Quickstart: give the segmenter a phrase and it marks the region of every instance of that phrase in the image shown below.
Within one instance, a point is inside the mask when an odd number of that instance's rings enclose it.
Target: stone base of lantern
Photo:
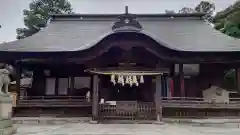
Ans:
[[[16,133],[16,129],[13,127],[13,123],[11,119],[12,113],[12,97],[11,99],[10,95],[4,94],[0,94],[0,134],[3,135],[11,135],[15,133]]]

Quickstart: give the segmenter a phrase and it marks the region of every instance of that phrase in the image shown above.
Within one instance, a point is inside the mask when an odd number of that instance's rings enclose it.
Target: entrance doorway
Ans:
[[[147,102],[154,102],[155,83],[154,81],[153,83],[154,77],[155,76],[148,76],[144,77],[144,83],[139,83],[139,85],[137,87],[134,83],[131,87],[129,84],[125,84],[123,85],[118,83],[114,85],[115,84],[111,83],[110,78],[109,76],[103,76],[102,78],[101,76],[100,86],[102,86],[101,90],[100,91],[100,98],[104,98],[107,102],[107,100],[116,101],[128,101]]]
[[[125,119],[129,120],[144,119],[144,120],[155,119],[156,114],[155,111],[154,96],[155,88],[155,84],[152,79],[155,77],[149,76],[144,77],[144,83],[139,83],[139,85],[137,86],[133,84],[132,87],[128,84],[123,85],[118,83],[114,85],[110,80],[112,79],[108,76],[103,76],[102,78],[101,76],[100,86],[103,86],[100,90],[100,98],[104,98],[104,104],[100,104],[99,107],[99,115],[100,119]]]
[[[140,94],[139,95],[141,89],[137,86],[124,85],[124,86],[118,84],[114,86],[111,87],[114,89],[110,89],[112,98],[116,100],[117,101],[139,101],[141,97]]]

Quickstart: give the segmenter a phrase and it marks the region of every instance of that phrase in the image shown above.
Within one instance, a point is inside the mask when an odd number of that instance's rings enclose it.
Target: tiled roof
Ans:
[[[0,44],[0,51],[27,52],[50,52],[73,51],[79,51],[88,49],[95,45],[106,37],[122,31],[113,31],[112,27],[117,20],[118,15],[54,15],[50,24],[39,32],[29,37],[11,42]],[[133,32],[142,34],[151,38],[167,48],[178,51],[201,52],[231,52],[240,51],[240,40],[225,35],[217,31],[201,19],[201,15],[197,14],[193,15],[180,15],[136,15],[137,20],[142,28],[140,31],[134,31],[126,29],[124,32]]]

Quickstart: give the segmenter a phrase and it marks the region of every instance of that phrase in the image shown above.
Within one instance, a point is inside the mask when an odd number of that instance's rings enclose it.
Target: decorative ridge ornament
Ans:
[[[137,20],[136,17],[137,19],[136,15],[132,14],[129,14],[128,11],[128,6],[126,6],[125,9],[125,13],[121,15],[118,17],[118,21],[116,21],[112,27],[112,30],[115,31],[141,31],[143,29],[141,25]]]

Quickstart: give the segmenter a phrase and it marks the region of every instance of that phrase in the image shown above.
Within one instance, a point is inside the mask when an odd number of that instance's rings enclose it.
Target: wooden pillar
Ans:
[[[179,85],[181,93],[181,97],[185,97],[185,96],[186,92],[185,94],[184,81],[184,75],[183,68],[183,64],[179,64]]]
[[[55,95],[53,96],[60,96],[59,93],[59,82],[60,78],[58,77],[56,77],[55,88]]]
[[[185,91],[183,81],[184,83],[184,75],[183,68],[183,64],[175,64],[174,71],[174,90],[176,94],[175,96],[180,97],[178,96],[183,97],[185,96]]]
[[[92,109],[92,120],[95,121],[97,120],[98,116],[98,111],[99,103],[98,105],[99,99],[99,85],[98,87],[99,80],[98,75],[94,75],[93,78],[93,94]]]
[[[169,75],[171,78],[170,85],[171,97],[174,97],[175,95],[175,83],[174,85],[175,81],[175,74],[174,69],[174,65],[173,63],[169,69],[170,69],[170,74]]]
[[[240,91],[240,69],[239,68],[235,68],[236,74],[236,83],[238,91]]]
[[[162,75],[158,75],[157,77],[156,75],[156,84],[155,99],[155,103],[156,111],[157,121],[161,121],[162,119],[162,88],[161,84],[162,85],[161,83]]]
[[[174,67],[174,78],[173,76],[174,82],[174,97],[179,97],[180,95],[180,90],[181,92],[179,85],[180,87],[179,83],[180,85],[179,78],[179,64],[175,64]]]
[[[20,64],[16,64],[16,87],[17,97],[16,101],[17,100],[16,102],[17,104],[20,98],[20,91],[21,87],[20,86],[21,75],[21,71]]]
[[[74,91],[74,87],[75,81],[74,76],[70,76],[70,90],[68,91],[68,95],[74,96],[72,94]]]

